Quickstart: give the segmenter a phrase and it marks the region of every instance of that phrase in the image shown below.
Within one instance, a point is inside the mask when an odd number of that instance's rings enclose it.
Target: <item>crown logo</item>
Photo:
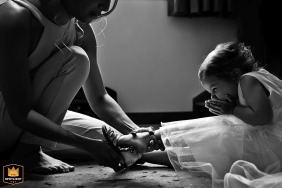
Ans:
[[[19,175],[19,168],[17,168],[15,169],[13,165],[12,169],[8,168],[8,176],[11,177],[18,177]]]

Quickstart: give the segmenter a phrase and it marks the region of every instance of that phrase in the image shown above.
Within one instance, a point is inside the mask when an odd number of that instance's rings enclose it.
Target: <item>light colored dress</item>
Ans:
[[[244,74],[243,76],[247,75],[252,76],[259,80],[269,92],[269,98],[271,102],[273,111],[273,118],[271,123],[259,126],[252,126],[245,123],[241,120],[232,115],[224,115],[188,120],[164,123],[162,123],[161,131],[161,135],[170,159],[179,177],[181,184],[185,187],[191,187],[191,182],[186,178],[194,174],[197,176],[201,170],[207,173],[212,177],[212,187],[231,187],[235,188],[248,187],[262,187],[266,188],[271,187],[282,187],[282,174],[278,174],[282,169],[282,81],[262,68],[261,70]],[[239,83],[238,92],[240,105],[247,106]]]

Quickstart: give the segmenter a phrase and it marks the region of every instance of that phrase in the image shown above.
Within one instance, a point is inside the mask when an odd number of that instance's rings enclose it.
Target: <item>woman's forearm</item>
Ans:
[[[93,108],[99,117],[108,124],[117,129],[122,133],[127,134],[133,130],[139,128],[126,114],[119,105],[116,101],[107,94],[102,98],[100,98],[100,100],[94,104],[93,103]]]
[[[84,147],[87,142],[89,139],[76,134],[61,127],[42,115],[33,110],[31,110],[28,114],[26,120],[19,127],[25,131],[29,132],[35,135],[46,139],[51,141],[58,142],[66,144],[71,145],[78,148],[85,149]]]

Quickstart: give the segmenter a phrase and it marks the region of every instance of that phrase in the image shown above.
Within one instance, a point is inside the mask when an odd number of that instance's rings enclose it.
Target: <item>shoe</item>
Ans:
[[[132,145],[125,148],[123,147],[119,147],[118,144],[118,139],[123,135],[114,129],[109,126],[105,126],[105,124],[102,128],[102,131],[105,138],[108,144],[116,151],[121,154],[123,159],[120,163],[121,163],[121,167],[126,168],[127,168],[132,165],[139,159],[141,158],[142,154],[138,153],[137,152]]]

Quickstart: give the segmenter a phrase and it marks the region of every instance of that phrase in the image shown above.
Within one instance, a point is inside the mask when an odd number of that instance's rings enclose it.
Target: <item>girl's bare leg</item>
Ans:
[[[155,164],[164,165],[169,167],[173,167],[172,166],[170,162],[169,158],[166,151],[153,151],[155,152],[150,152],[144,153],[139,161],[141,163],[146,162]]]

